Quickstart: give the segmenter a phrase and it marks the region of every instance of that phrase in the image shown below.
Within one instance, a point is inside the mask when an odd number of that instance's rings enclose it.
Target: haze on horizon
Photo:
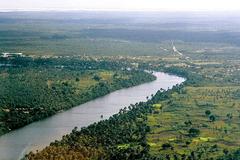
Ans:
[[[4,0],[0,0],[0,11],[13,10],[109,10],[132,11],[240,11],[240,2],[236,0],[177,0],[167,0],[169,1],[161,0],[114,0],[67,0],[69,1],[63,0],[7,0],[9,1]]]

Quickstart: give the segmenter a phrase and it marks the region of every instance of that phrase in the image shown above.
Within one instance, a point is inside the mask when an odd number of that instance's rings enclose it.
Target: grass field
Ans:
[[[189,155],[191,151],[195,151],[204,146],[210,146],[215,145],[218,147],[209,154],[206,153],[205,158],[215,158],[224,154],[222,150],[226,149],[230,150],[234,149],[240,145],[240,141],[239,137],[240,133],[240,99],[234,96],[240,91],[240,86],[229,86],[223,87],[210,86],[206,87],[185,87],[183,94],[173,93],[170,99],[165,101],[160,101],[158,104],[154,105],[154,113],[148,115],[148,124],[151,128],[151,132],[147,136],[147,140],[150,147],[150,154],[155,155],[179,154],[182,155],[184,154]],[[193,136],[188,135],[191,128],[195,128],[200,131],[199,135]],[[215,120],[211,121],[210,117],[212,114],[215,118]],[[207,116],[206,112],[207,110],[211,112]],[[167,144],[172,147],[163,147]],[[160,111],[158,106],[162,106]]]

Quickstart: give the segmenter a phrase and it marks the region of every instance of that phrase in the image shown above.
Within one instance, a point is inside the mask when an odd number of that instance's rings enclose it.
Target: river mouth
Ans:
[[[158,78],[154,81],[137,86],[125,89],[118,90],[111,93],[107,95],[88,102],[53,116],[37,122],[32,123],[24,127],[6,134],[0,137],[0,160],[14,160],[22,158],[25,154],[31,151],[40,150],[47,146],[51,142],[55,140],[60,140],[63,135],[70,133],[72,129],[76,126],[79,128],[87,126],[95,122],[97,122],[103,119],[107,119],[111,116],[116,113],[122,108],[129,106],[130,104],[134,104],[141,101],[146,101],[146,97],[156,93],[160,88],[166,89],[171,88],[175,85],[181,83],[185,81],[185,79],[180,77],[160,72],[154,72],[153,74]]]

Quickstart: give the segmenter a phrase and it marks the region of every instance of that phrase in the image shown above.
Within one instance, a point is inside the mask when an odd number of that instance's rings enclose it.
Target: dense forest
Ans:
[[[237,62],[217,64],[212,65],[212,62],[189,61],[184,59],[171,60],[150,60],[152,63],[142,60],[142,62],[139,67],[158,70],[184,77],[187,79],[183,84],[175,86],[170,90],[163,90],[161,89],[146,102],[140,102],[120,110],[118,114],[114,115],[110,118],[80,129],[74,128],[71,134],[62,136],[62,140],[53,142],[47,147],[41,151],[28,153],[25,158],[28,159],[131,159],[188,160],[204,160],[208,159],[217,160],[235,160],[240,159],[239,122],[239,107],[240,103],[239,90],[240,75]],[[182,65],[176,67],[179,62]]]
[[[159,90],[155,96],[151,100],[144,102],[137,103],[126,108],[121,109],[118,114],[116,114],[109,118],[109,120],[104,120],[97,123],[91,125],[78,131],[77,128],[74,128],[71,134],[64,136],[62,140],[53,142],[50,146],[45,148],[44,150],[40,152],[35,154],[31,153],[27,156],[27,159],[49,159],[53,158],[58,159],[120,159],[144,159],[149,158],[148,152],[149,150],[149,146],[146,140],[146,134],[151,130],[147,124],[147,117],[146,115],[153,112],[152,108],[153,108],[155,101],[161,99],[166,99],[171,92],[177,90],[178,86],[169,91],[163,92]]]
[[[86,60],[79,58],[44,58],[18,57],[19,58],[0,59],[0,64],[3,64],[0,68],[0,135],[30,123],[52,115],[60,111],[65,110],[88,101],[107,94],[115,90],[129,87],[153,80],[156,78],[152,75],[145,72],[131,69],[126,66],[132,66],[129,64],[107,61],[99,61],[90,59]],[[122,67],[122,70],[117,69]]]

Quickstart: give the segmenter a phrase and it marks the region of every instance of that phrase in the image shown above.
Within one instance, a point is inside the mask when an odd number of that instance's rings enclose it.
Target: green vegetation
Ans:
[[[11,66],[1,66],[0,68],[0,135],[30,123],[52,115],[60,111],[65,110],[88,101],[107,94],[118,89],[129,87],[156,79],[151,75],[141,71],[133,70],[129,71],[124,69],[119,71],[117,68],[124,67],[124,64],[108,61],[84,60],[80,58],[76,58],[72,59],[68,58],[59,58],[55,59],[51,58],[44,59],[40,58],[14,58],[8,59],[2,58],[0,61],[1,64],[11,64]]]
[[[94,15],[90,13],[57,13],[53,14],[35,12],[30,14],[23,12],[17,13],[0,13],[0,52],[22,52],[30,57],[8,59],[0,58],[0,134],[51,115],[59,111],[64,110],[115,90],[153,80],[155,78],[142,71],[143,69],[161,71],[187,78],[183,84],[166,91],[160,89],[155,95],[149,97],[146,103],[141,102],[123,109],[117,114],[110,118],[80,129],[74,128],[71,134],[63,136],[62,140],[53,142],[39,153],[31,152],[24,158],[41,160],[48,159],[110,159],[114,160],[131,159],[176,160],[240,160],[240,154],[240,65],[239,54],[240,50],[239,27],[235,15],[225,18],[197,15],[199,14],[175,15],[168,13],[166,17],[159,13],[150,14],[132,13],[103,13]],[[181,54],[174,51],[174,46]]]
[[[145,103],[141,102],[129,107],[129,110],[123,109],[118,114],[114,115],[108,120],[101,121],[79,131],[75,130],[69,135],[63,137],[62,141],[56,141],[42,151],[37,153],[31,153],[27,155],[28,159],[48,159],[51,157],[57,158],[62,157],[69,159],[68,157],[79,155],[82,159],[182,159],[203,159],[217,159],[221,160],[230,159],[238,159],[240,142],[239,137],[240,130],[239,125],[239,112],[240,100],[238,95],[240,78],[240,74],[237,68],[238,63],[235,61],[218,65],[206,64],[203,67],[198,61],[174,58],[168,59],[147,58],[134,60],[130,58],[130,61],[138,62],[140,68],[160,70],[181,76],[186,77],[187,81],[183,85],[177,86],[170,90],[166,91],[161,90]],[[64,154],[57,148],[66,147]],[[173,65],[177,63],[185,64],[179,67]],[[80,148],[84,148],[85,152],[81,152]]]
[[[163,157],[168,155],[172,156],[175,155],[179,157],[183,155],[190,156],[192,151],[196,151],[195,156],[200,156],[196,159],[206,159],[211,157],[215,159],[219,156],[223,156],[223,149],[234,150],[235,147],[240,145],[240,142],[238,137],[239,133],[239,124],[238,126],[239,119],[238,115],[239,107],[239,100],[232,100],[231,95],[237,88],[234,89],[230,87],[190,87],[185,87],[180,90],[180,94],[176,92],[171,94],[170,98],[169,98],[164,101],[160,101],[163,106],[163,110],[161,113],[149,114],[148,123],[151,128],[151,132],[147,135],[147,139],[150,144],[156,144],[150,147],[150,154],[157,156],[162,155]],[[172,146],[172,150],[161,150],[161,145],[168,143]],[[235,118],[227,118],[225,114],[229,112],[235,113]],[[216,145],[217,149],[211,152],[211,147]],[[202,153],[199,152],[204,146],[206,150]],[[212,112],[204,112],[206,109]],[[201,100],[201,105],[198,104]],[[209,102],[204,104],[203,102]]]
[[[28,159],[38,159],[40,160],[49,159],[52,157],[56,159],[63,159],[61,158],[70,159],[135,159],[140,158],[146,156],[147,150],[147,146],[145,136],[149,129],[149,128],[146,124],[147,118],[145,114],[149,112],[152,108],[148,107],[148,103],[144,103],[140,102],[139,104],[129,106],[128,108],[121,109],[119,113],[113,116],[108,120],[101,121],[98,123],[93,124],[86,128],[82,128],[80,132],[75,128],[71,134],[64,136],[62,140],[51,143],[51,145],[40,152],[35,154],[31,153],[28,155]]]
[[[195,60],[206,59],[220,60],[227,56],[228,59],[237,59],[240,48],[239,31],[238,33],[239,24],[229,20],[239,20],[234,16],[226,20],[225,18],[217,22],[213,21],[206,16],[191,14],[186,15],[167,13],[168,16],[163,16],[162,13],[124,13],[120,12],[106,13],[73,12],[74,13],[58,12],[54,13],[44,12],[14,12],[12,13],[0,13],[0,52],[22,52],[29,55],[102,55],[135,55],[169,56],[173,56],[172,43],[173,40],[177,48],[187,56]],[[195,22],[191,22],[191,19],[197,19],[201,26]],[[190,21],[183,22],[178,19],[189,19]],[[220,62],[212,62],[213,65]],[[204,65],[205,62],[200,62]]]
[[[148,114],[148,126],[150,126],[150,131],[147,135],[147,141],[150,147],[149,151],[150,157],[160,159],[232,159],[239,159],[239,148],[240,144],[239,137],[240,130],[239,125],[239,114],[240,100],[238,96],[240,80],[240,74],[238,60],[231,60],[223,62],[219,61],[213,65],[212,61],[200,60],[190,60],[183,59],[172,61],[166,60],[165,63],[167,67],[162,70],[186,77],[187,79],[183,86],[176,91],[172,93],[164,100],[159,100],[157,103],[162,105],[162,111],[158,113],[158,109],[154,105],[152,114]],[[180,67],[175,66],[178,63],[185,64]],[[226,54],[223,58],[227,58]]]

